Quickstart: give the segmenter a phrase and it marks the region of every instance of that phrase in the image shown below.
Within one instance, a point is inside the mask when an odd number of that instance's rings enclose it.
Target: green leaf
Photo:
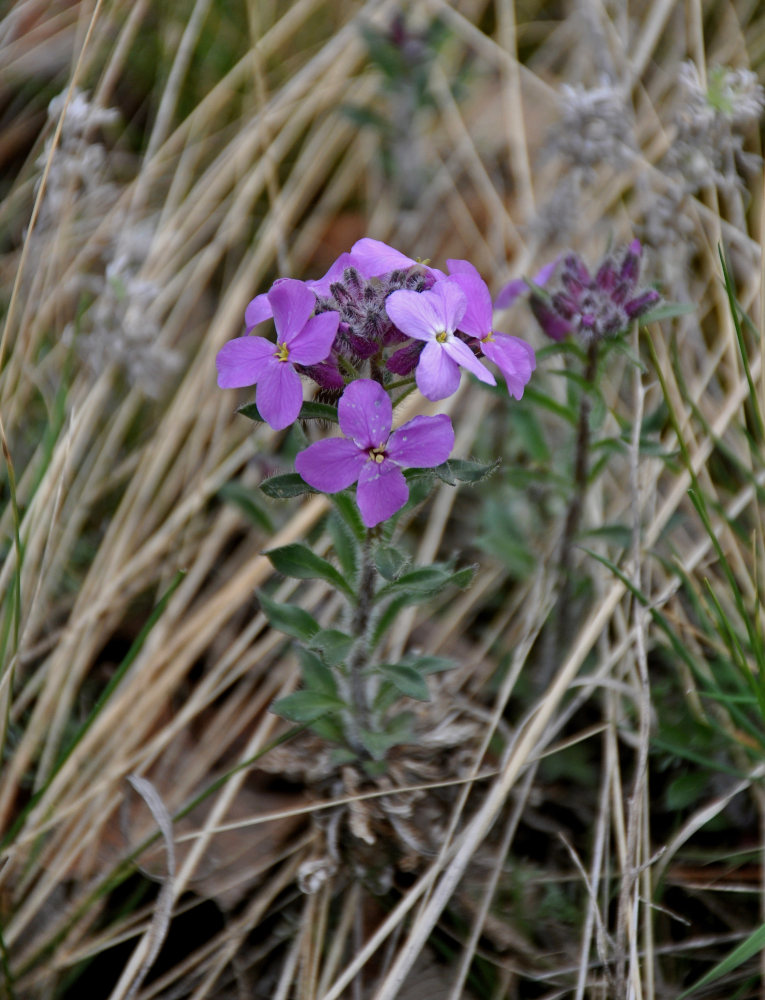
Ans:
[[[346,706],[339,698],[309,690],[302,690],[277,700],[271,704],[270,711],[282,717],[295,722],[311,723],[326,714],[343,710]]]
[[[223,485],[219,491],[219,495],[222,499],[235,505],[254,523],[270,534],[274,532],[273,522],[268,514],[260,504],[253,491],[238,482],[233,481]]]
[[[535,404],[551,412],[560,417],[569,423],[575,428],[578,423],[578,408],[574,405],[567,405],[559,402],[550,396],[535,389],[527,386],[524,392],[524,397],[527,401]]]
[[[318,736],[323,740],[329,743],[345,743],[346,739],[344,730],[338,714],[327,714],[311,722],[309,728]]]
[[[338,419],[336,406],[311,401],[303,402],[297,420],[323,420],[337,423]],[[238,408],[237,412],[255,422],[266,422],[260,413],[255,403],[250,403]]]
[[[644,326],[652,323],[687,315],[695,311],[697,307],[691,303],[678,303],[669,302],[660,304],[639,318],[640,325]]]
[[[395,580],[400,574],[409,561],[407,556],[399,550],[393,546],[379,546],[376,550],[374,556],[375,565],[378,571],[383,578],[389,581]]]
[[[393,684],[400,692],[408,697],[425,702],[430,701],[430,693],[428,687],[421,674],[413,667],[404,663],[382,663],[375,667],[375,671],[379,673]]]
[[[541,465],[546,464],[550,459],[550,450],[545,439],[541,425],[535,414],[528,408],[514,408],[512,418],[513,426],[520,440],[520,444],[533,461]]]
[[[352,637],[337,629],[322,629],[313,638],[310,643],[311,648],[319,651],[330,666],[336,666],[346,659],[354,642]]]
[[[321,420],[331,422],[337,424],[338,420],[337,408],[336,406],[315,401],[307,401],[302,404],[297,420]]]
[[[450,485],[455,485],[455,481],[473,484],[484,481],[495,472],[502,461],[498,459],[488,465],[465,459],[451,459],[432,470],[439,478]]]
[[[623,548],[628,548],[632,541],[632,532],[630,528],[624,525],[612,524],[614,525],[607,525],[585,531],[578,536],[580,538],[599,538],[611,542],[616,545]]]
[[[275,602],[260,590],[257,595],[263,611],[272,627],[290,636],[307,643],[320,631],[320,626],[308,612],[301,608],[292,605]]]
[[[410,656],[405,658],[404,663],[409,666],[415,669],[422,674],[428,674],[446,671],[454,668],[456,664],[451,658],[428,655],[421,656]]]
[[[309,650],[298,646],[298,655],[300,662],[304,688],[333,697],[338,695],[336,680],[332,671],[319,657]]]
[[[341,573],[325,559],[316,554],[307,546],[295,543],[267,551],[263,553],[269,558],[276,570],[286,576],[302,579],[323,579],[352,598],[356,595],[352,588]]]
[[[757,954],[765,945],[765,925],[762,925],[724,959],[715,966],[691,987],[679,996],[677,1000],[683,1000],[697,990],[701,989],[725,975],[731,972]]]
[[[351,586],[355,587],[358,575],[359,555],[359,546],[353,533],[346,523],[340,516],[337,511],[333,511],[328,518],[327,527],[332,538],[335,554],[342,570]]]
[[[666,809],[673,812],[696,805],[703,800],[708,790],[708,775],[694,771],[677,776],[669,784],[665,793]]]
[[[307,484],[298,473],[288,473],[271,477],[263,481],[259,488],[269,497],[275,499],[287,499],[309,494],[314,494],[318,492]]]
[[[380,589],[376,596],[376,600],[381,600],[393,596],[404,595],[416,601],[440,592],[448,585],[452,584],[462,588],[467,587],[471,581],[477,567],[470,567],[454,572],[449,565],[436,563],[430,566],[418,567],[400,576]]]
[[[360,735],[362,743],[375,760],[381,760],[391,747],[412,741],[413,723],[413,717],[411,713],[398,713],[390,722],[382,732],[373,732],[362,729]]]
[[[363,523],[359,510],[354,498],[347,492],[343,491],[332,495],[331,499],[338,513],[353,535],[360,542],[364,542],[367,536],[367,530]]]

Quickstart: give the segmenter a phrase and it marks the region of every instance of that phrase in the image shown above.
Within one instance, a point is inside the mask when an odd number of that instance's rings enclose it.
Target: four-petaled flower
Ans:
[[[451,278],[462,290],[467,301],[467,308],[459,324],[459,329],[466,334],[477,339],[482,352],[487,358],[495,363],[506,380],[508,391],[515,399],[522,399],[524,388],[536,366],[535,354],[531,346],[522,339],[492,330],[493,311],[490,291],[477,270],[470,262],[462,260],[447,260]]]
[[[401,468],[427,468],[437,466],[447,460],[454,444],[454,432],[448,415],[417,416],[392,433],[392,403],[385,389],[374,380],[362,379],[349,384],[338,404],[338,419],[344,438],[322,439],[296,455],[295,468],[305,481],[316,489],[328,493],[340,491],[358,481],[357,501],[365,526],[372,527],[390,517],[406,503],[410,492]]]
[[[287,427],[297,419],[303,400],[302,382],[293,365],[317,365],[329,356],[339,324],[339,314],[331,311],[312,316],[316,303],[315,293],[302,282],[292,279],[284,279],[275,283],[267,294],[268,306],[272,312],[277,333],[277,344],[263,337],[246,336],[227,342],[217,354],[218,384],[221,388],[233,388],[257,384],[256,402],[261,415],[272,428],[278,430]]]
[[[466,312],[468,305],[466,297],[457,283],[449,278],[437,282],[430,290],[419,292],[404,290],[394,291],[386,300],[386,310],[390,318],[401,331],[414,339],[426,342],[416,370],[416,383],[423,395],[434,402],[454,393],[459,385],[460,375],[459,366],[465,367],[485,383],[496,385],[495,377],[481,364],[467,345],[454,334]]]

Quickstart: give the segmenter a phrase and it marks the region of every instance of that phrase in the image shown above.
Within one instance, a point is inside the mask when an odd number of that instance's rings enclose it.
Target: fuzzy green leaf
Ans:
[[[260,485],[260,489],[269,497],[275,499],[288,499],[309,494],[314,494],[318,492],[307,484],[298,473],[288,473],[271,477],[263,481]]]
[[[303,402],[297,420],[323,420],[338,423],[337,408],[333,406],[312,401]],[[255,422],[266,422],[254,402],[238,408],[237,412]]]
[[[354,591],[340,572],[325,559],[315,553],[305,545],[295,543],[278,548],[269,550],[264,553],[269,558],[276,570],[286,576],[302,579],[323,579],[353,599]]]
[[[290,636],[307,643],[320,631],[320,626],[308,612],[301,608],[288,604],[282,604],[274,601],[260,591],[258,597],[263,611],[272,627]]]
[[[463,588],[468,586],[475,572],[476,567],[470,567],[454,572],[449,565],[436,563],[430,566],[418,567],[402,575],[382,588],[376,596],[377,601],[392,596],[405,595],[414,602],[438,593],[450,584]]]
[[[367,530],[363,523],[359,510],[354,498],[347,492],[343,491],[332,495],[331,499],[338,513],[353,535],[360,542],[364,542],[367,535]]]
[[[270,710],[276,714],[291,721],[307,723],[313,722],[325,714],[342,710],[346,707],[341,700],[332,696],[309,690],[302,690],[277,700],[272,703]]]
[[[313,638],[310,643],[310,647],[319,652],[330,666],[335,666],[343,662],[347,657],[354,642],[352,637],[337,629],[322,629]]]
[[[359,557],[359,548],[358,543],[353,533],[337,512],[333,511],[327,521],[327,526],[332,539],[335,554],[341,569],[350,585],[355,588],[358,573]]]
[[[235,481],[232,481],[223,485],[219,491],[219,495],[222,499],[235,505],[255,524],[271,535],[274,531],[273,523],[270,517],[260,504],[259,499],[254,491]]]
[[[398,713],[390,722],[382,732],[373,732],[362,729],[360,733],[362,743],[375,760],[381,760],[391,747],[405,743],[411,742],[413,729],[413,716],[409,713]]]
[[[400,692],[408,697],[422,701],[430,701],[430,695],[428,687],[421,674],[413,667],[404,663],[384,663],[379,665],[374,669],[391,682]]]
[[[417,670],[421,674],[429,674],[453,669],[456,665],[454,661],[450,658],[431,655],[405,657],[404,664]]]
[[[299,646],[298,651],[304,687],[312,691],[332,697],[337,697],[338,693],[335,677],[331,669],[313,652]]]
[[[450,459],[433,470],[438,477],[450,485],[454,485],[456,481],[472,484],[484,481],[496,471],[500,464],[499,459],[488,465],[465,459]]]
[[[382,577],[389,581],[393,581],[400,575],[403,569],[409,561],[407,556],[399,550],[393,546],[379,546],[375,552],[374,559],[376,568]]]

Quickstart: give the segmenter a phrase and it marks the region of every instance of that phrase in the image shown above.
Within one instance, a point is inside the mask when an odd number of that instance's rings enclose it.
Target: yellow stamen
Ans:
[[[278,345],[278,349],[274,355],[278,361],[283,362],[288,361],[289,353],[289,349],[287,343],[282,343]]]
[[[442,343],[447,342],[448,338],[448,333],[444,330],[437,333],[435,338],[437,342]]]

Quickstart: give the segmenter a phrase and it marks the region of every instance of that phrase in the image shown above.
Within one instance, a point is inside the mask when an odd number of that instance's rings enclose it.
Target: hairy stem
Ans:
[[[555,610],[556,619],[553,627],[548,633],[549,638],[543,655],[543,674],[552,673],[555,665],[554,660],[562,654],[562,650],[569,637],[571,621],[571,600],[572,584],[571,573],[574,540],[580,527],[588,483],[590,442],[589,421],[592,402],[589,394],[586,390],[581,396],[577,430],[572,496],[569,503],[561,541],[558,567],[560,582],[560,590]],[[584,380],[588,388],[595,384],[598,360],[598,340],[589,345],[584,376]]]
[[[359,733],[360,728],[369,728],[369,710],[366,680],[363,674],[369,660],[369,648],[366,636],[372,611],[375,590],[376,570],[372,554],[372,533],[368,530],[363,549],[361,574],[357,599],[351,624],[351,633],[355,641],[348,663],[349,671],[353,721],[352,742],[355,750],[362,751],[362,746]]]

